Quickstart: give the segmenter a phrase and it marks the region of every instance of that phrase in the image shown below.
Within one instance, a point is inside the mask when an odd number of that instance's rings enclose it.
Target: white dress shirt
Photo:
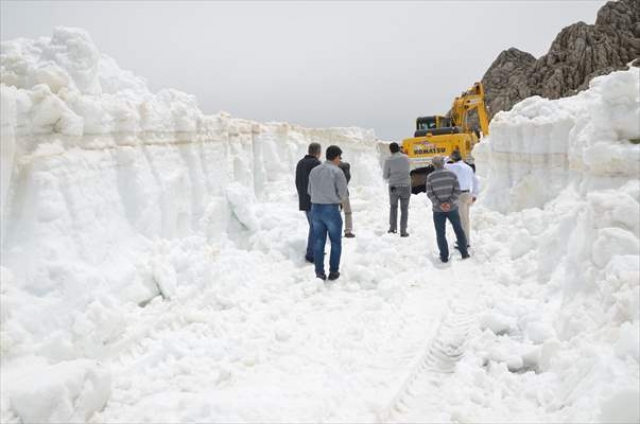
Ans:
[[[472,168],[467,164],[461,160],[450,164],[445,164],[445,168],[455,173],[458,179],[461,192],[469,191],[473,197],[477,197],[479,193],[480,187],[479,181]]]

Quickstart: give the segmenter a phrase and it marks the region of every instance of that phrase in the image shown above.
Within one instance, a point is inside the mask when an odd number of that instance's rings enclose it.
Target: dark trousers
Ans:
[[[401,216],[400,225],[400,230],[403,234],[407,232],[408,218],[408,210],[411,193],[411,186],[399,186],[395,187],[391,186],[389,189],[390,209],[389,220],[389,230],[396,231],[397,229],[398,201],[400,201]]]
[[[313,223],[311,217],[311,211],[305,211],[305,215],[307,219],[309,226],[309,230],[306,251],[306,258],[313,261],[314,255],[314,240]]]
[[[445,261],[448,260],[449,252],[446,236],[446,220],[448,219],[454,230],[459,248],[463,257],[468,255],[466,236],[462,227],[459,214],[457,209],[447,212],[433,212],[433,218],[441,260]]]
[[[339,204],[312,204],[311,215],[313,225],[314,237],[314,261],[316,274],[320,275],[325,273],[324,260],[324,250],[328,233],[331,245],[329,265],[329,272],[335,272],[339,271],[341,252],[342,232],[343,222],[339,206]]]

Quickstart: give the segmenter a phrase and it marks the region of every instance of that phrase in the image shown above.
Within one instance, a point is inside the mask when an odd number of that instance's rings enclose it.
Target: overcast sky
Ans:
[[[362,1],[340,2],[250,1],[238,2],[190,1],[23,1],[1,0],[1,37],[3,41],[19,37],[50,36],[55,25],[86,28],[101,52],[115,58],[121,67],[146,78],[152,92],[168,86],[196,95],[203,113],[211,114],[224,110],[237,117],[263,121],[285,121],[310,127],[355,126],[374,129],[379,138],[398,141],[412,135],[415,116],[446,112],[455,96],[481,78],[501,51],[514,47],[539,57],[547,52],[551,43],[562,28],[578,21],[593,24],[604,0],[538,1]]]

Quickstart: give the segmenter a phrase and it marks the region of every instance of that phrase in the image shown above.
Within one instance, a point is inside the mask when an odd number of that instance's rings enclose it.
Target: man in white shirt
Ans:
[[[445,165],[446,168],[456,174],[459,182],[461,193],[458,202],[459,213],[461,221],[467,240],[467,247],[470,247],[470,228],[469,211],[470,207],[476,200],[479,193],[479,181],[472,168],[462,160],[459,150],[455,150],[450,157],[453,162]]]

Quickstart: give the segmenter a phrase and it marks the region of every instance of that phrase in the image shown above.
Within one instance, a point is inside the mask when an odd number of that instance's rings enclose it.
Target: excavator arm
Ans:
[[[480,128],[484,135],[489,135],[489,121],[488,114],[485,103],[485,96],[483,84],[480,82],[476,82],[473,87],[465,92],[460,96],[455,98],[451,110],[451,115],[453,123],[458,126],[462,127],[464,132],[470,132],[468,120],[470,112],[474,110],[477,111]]]

